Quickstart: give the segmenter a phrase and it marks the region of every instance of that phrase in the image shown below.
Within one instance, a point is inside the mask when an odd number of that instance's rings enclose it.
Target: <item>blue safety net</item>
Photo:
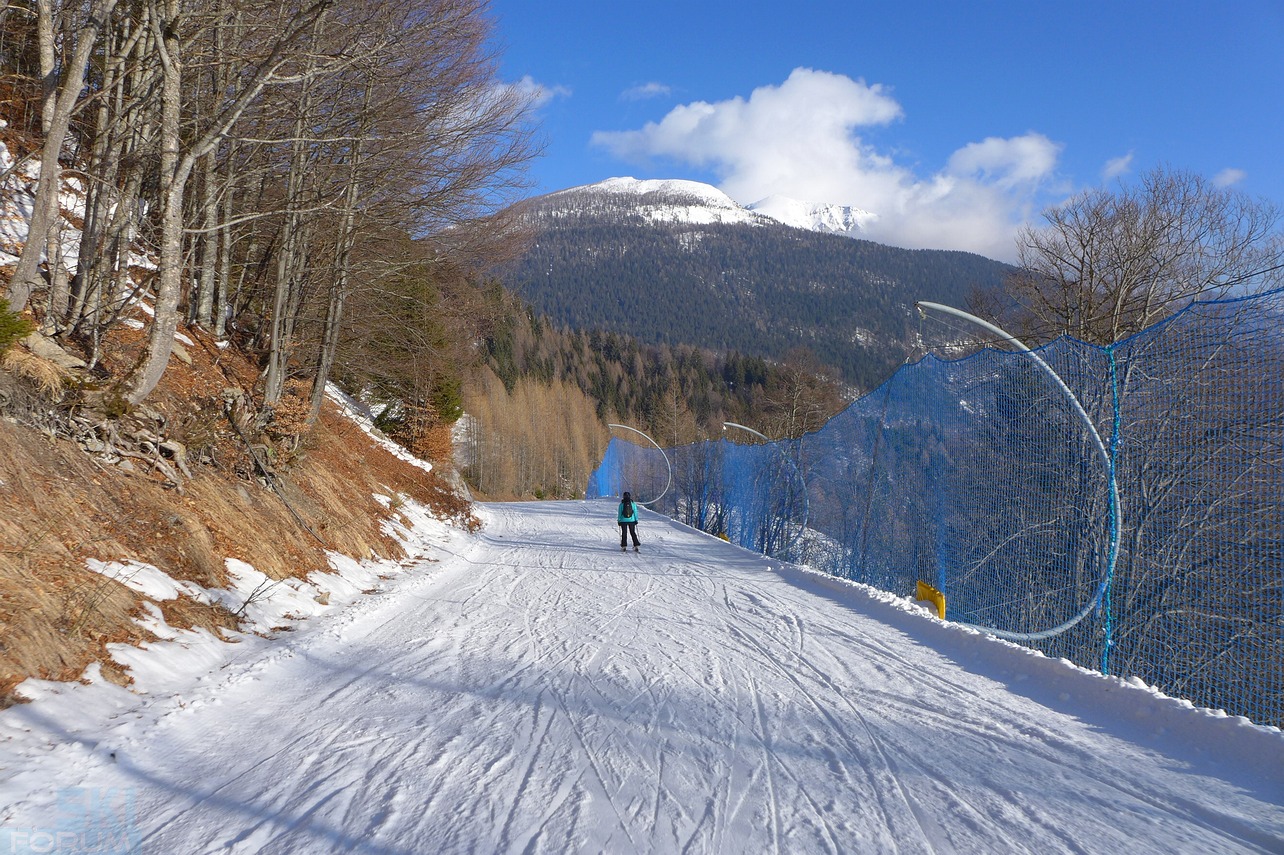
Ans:
[[[1138,677],[1168,693],[1279,727],[1284,719],[1284,293],[1197,304],[1108,349],[1065,338],[1029,354],[988,349],[952,362],[930,356],[902,368],[884,384],[802,439],[755,445],[752,435],[725,437],[661,451],[614,439],[588,486],[588,497],[617,496],[623,489],[677,520],[755,550],[903,595],[925,580],[946,595],[947,617],[1110,674]]]

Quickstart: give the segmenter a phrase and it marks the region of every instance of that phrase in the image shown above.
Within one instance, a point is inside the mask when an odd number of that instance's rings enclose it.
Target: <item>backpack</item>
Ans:
[[[629,498],[622,501],[623,512],[623,516],[626,520],[634,515],[633,504]]]

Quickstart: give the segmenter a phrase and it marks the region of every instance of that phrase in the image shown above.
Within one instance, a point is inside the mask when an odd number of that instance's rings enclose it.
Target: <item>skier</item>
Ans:
[[[621,534],[621,551],[627,551],[627,536],[631,536],[634,552],[639,551],[639,542],[636,527],[638,520],[637,509],[631,498],[631,493],[625,490],[617,514],[617,520]]]

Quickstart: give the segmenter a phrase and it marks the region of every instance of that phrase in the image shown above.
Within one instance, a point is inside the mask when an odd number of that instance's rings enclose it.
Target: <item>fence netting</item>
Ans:
[[[930,356],[907,366],[817,430],[801,439],[757,444],[751,434],[729,430],[716,439],[663,450],[614,438],[588,484],[587,497],[617,496],[625,489],[657,511],[751,549],[905,596],[923,579],[946,595],[947,617],[1109,674],[1135,676],[1175,696],[1267,724],[1284,725],[1284,340],[1284,291],[1252,297],[1194,304],[1160,324],[1105,349],[1065,337],[1031,354],[987,349],[953,362]]]

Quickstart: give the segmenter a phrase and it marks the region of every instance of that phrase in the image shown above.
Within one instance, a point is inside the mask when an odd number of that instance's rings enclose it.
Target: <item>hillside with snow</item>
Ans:
[[[622,333],[647,344],[688,345],[722,354],[731,352],[781,362],[792,352],[810,351],[845,384],[872,390],[903,362],[917,341],[918,319],[913,307],[919,299],[963,306],[974,293],[999,289],[1010,266],[974,254],[936,250],[909,250],[860,239],[860,231],[873,215],[853,208],[805,203],[780,197],[760,201],[761,210],[744,208],[713,186],[691,181],[616,178],[527,200],[516,209],[534,231],[532,246],[504,272],[504,284],[553,322],[577,330]]]
[[[112,851],[273,853],[714,852],[1075,852],[1258,853],[1284,850],[1284,735],[940,621],[907,600],[767,559],[644,512],[641,554],[618,552],[611,501],[481,505],[485,526],[477,536],[437,523],[407,503],[399,530],[414,558],[398,564],[336,563],[334,574],[274,589],[259,597],[250,613],[269,639],[247,632],[229,642],[169,627],[156,607],[141,616],[158,638],[142,648],[115,649],[135,674],[134,693],[87,673],[84,685],[28,681],[22,689],[34,701],[0,713],[0,838],[7,851],[32,851],[64,832],[88,851],[106,835],[130,845]],[[158,571],[136,572],[135,583],[158,601],[174,592]],[[247,568],[241,595],[254,586]]]
[[[780,225],[827,234],[857,237],[877,215],[856,207],[803,201],[774,195],[745,206],[740,205],[720,190],[706,183],[676,179],[641,180],[629,177],[618,177],[541,196],[537,216],[556,219],[585,211],[603,212],[629,210],[648,223],[713,224]]]
[[[852,237],[860,237],[870,223],[877,219],[877,215],[852,206],[807,202],[778,195],[773,195],[746,206],[748,210],[770,217],[785,225],[807,230]]]
[[[774,221],[769,218],[745,209],[719,190],[707,184],[685,180],[643,180],[621,177],[552,193],[540,198],[540,203],[535,209],[537,217],[555,219],[587,213],[603,215],[627,213],[646,223],[661,224],[675,223],[696,225],[723,224],[767,225]]]

